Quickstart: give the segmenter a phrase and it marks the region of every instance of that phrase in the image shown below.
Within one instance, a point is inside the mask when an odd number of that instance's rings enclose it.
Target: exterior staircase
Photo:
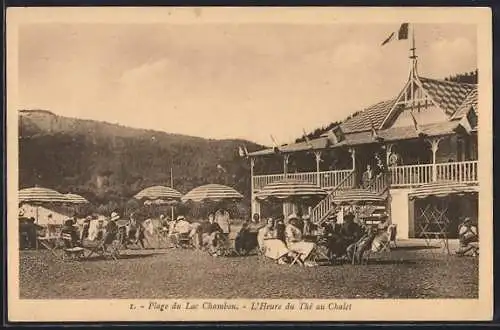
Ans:
[[[361,203],[354,203],[362,206],[360,209],[360,216],[367,223],[377,223],[385,213],[389,213],[388,192],[388,181],[385,175],[378,176],[373,179],[367,187],[361,187],[355,183],[355,173],[353,170],[349,175],[330,191],[330,193],[313,208],[311,212],[311,218],[312,222],[318,225],[325,221],[336,209],[338,205],[345,205],[358,200]],[[365,203],[362,201],[371,199],[372,201]]]

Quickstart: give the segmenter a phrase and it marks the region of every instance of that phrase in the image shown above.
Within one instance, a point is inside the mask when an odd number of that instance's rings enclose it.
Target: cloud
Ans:
[[[428,52],[425,55],[425,59],[427,70],[437,77],[444,77],[456,73],[467,71],[477,67],[476,45],[471,40],[461,37],[451,39],[440,39],[430,44]]]

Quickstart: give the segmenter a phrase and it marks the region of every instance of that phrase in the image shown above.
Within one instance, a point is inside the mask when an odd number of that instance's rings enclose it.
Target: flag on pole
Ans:
[[[407,40],[408,38],[409,23],[402,23],[398,30],[394,32],[393,32],[382,42],[381,46],[383,46],[390,42],[394,40]]]
[[[371,124],[371,131],[372,139],[377,140],[375,141],[380,141],[384,139],[382,138],[378,135],[378,134],[376,129],[372,121]]]
[[[313,147],[313,145],[311,144],[306,132],[304,128],[303,131],[303,136],[307,145],[312,149]]]
[[[273,135],[270,135],[271,138],[273,142],[274,146],[274,150],[275,152],[279,152],[279,150],[280,152],[279,145]]]
[[[244,145],[243,147],[239,146],[238,148],[238,152],[240,157],[248,157],[248,152],[246,147]]]

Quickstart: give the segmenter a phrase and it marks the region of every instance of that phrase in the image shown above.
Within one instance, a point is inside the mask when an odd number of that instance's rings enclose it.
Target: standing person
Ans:
[[[229,234],[230,232],[230,218],[229,213],[225,210],[219,210],[215,213],[215,217],[216,221],[222,229],[224,234]]]
[[[309,215],[305,215],[304,217],[303,215],[303,228],[302,232],[303,236],[312,236],[316,233],[317,227],[316,225],[311,222],[310,217]]]
[[[361,183],[363,188],[368,188],[371,182],[371,181],[374,177],[374,173],[371,167],[372,166],[368,164],[366,167],[366,169],[364,173],[363,171]]]
[[[252,221],[256,224],[260,223],[260,215],[258,213],[254,213],[256,214],[253,214]]]
[[[53,216],[52,214],[48,214],[47,219],[47,236],[50,237],[55,236],[56,234],[56,224],[53,218]]]
[[[84,221],[81,233],[80,239],[83,243],[83,240],[88,238],[89,237],[90,223],[92,219],[92,217],[88,215]]]
[[[191,225],[191,231],[189,235],[196,249],[201,249],[202,247],[202,227],[201,223],[197,222],[193,222]]]

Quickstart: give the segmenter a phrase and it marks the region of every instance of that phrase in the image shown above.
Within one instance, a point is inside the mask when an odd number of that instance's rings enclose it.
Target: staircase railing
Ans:
[[[310,216],[311,218],[311,222],[317,224],[321,223],[328,215],[330,213],[333,203],[333,199],[338,195],[339,191],[345,189],[354,187],[354,175],[355,171],[353,170],[350,174],[345,177],[336,187],[334,187],[332,191],[312,209]]]
[[[389,182],[388,174],[382,173],[371,180],[366,188],[370,191],[375,193],[380,194],[384,193],[389,187],[388,181]]]

